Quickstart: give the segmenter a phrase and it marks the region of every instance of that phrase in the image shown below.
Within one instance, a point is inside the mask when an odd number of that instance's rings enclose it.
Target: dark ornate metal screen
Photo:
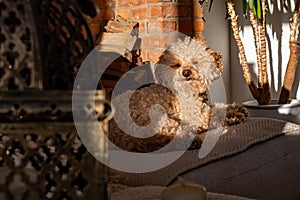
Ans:
[[[89,51],[94,47],[92,37],[82,12],[96,14],[93,7],[84,7],[81,0],[0,0],[0,199],[107,199],[106,189],[107,173],[105,167],[91,156],[81,142],[73,122],[72,113],[72,89],[76,75],[81,63]],[[105,131],[107,124],[103,120],[105,97],[104,92],[100,89],[95,92],[83,91],[79,96],[94,96],[95,102],[82,102],[80,98],[74,102],[78,102],[77,108],[88,118],[96,112],[99,124]],[[103,157],[107,158],[106,145],[103,141],[99,141]],[[78,123],[86,126],[85,121]]]

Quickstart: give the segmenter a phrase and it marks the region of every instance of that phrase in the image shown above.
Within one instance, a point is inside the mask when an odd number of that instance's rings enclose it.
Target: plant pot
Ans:
[[[244,107],[245,106],[249,113],[250,117],[262,117],[278,119],[287,121],[292,122],[298,124],[300,124],[300,101],[295,99],[291,99],[289,104],[279,104],[278,105],[277,100],[271,100],[270,104],[268,105],[258,105],[257,101],[255,100],[248,101],[243,103]]]

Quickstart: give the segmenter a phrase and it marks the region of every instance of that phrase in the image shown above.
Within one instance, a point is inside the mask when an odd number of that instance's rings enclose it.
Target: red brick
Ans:
[[[119,6],[141,6],[146,4],[146,0],[119,0]]]
[[[148,9],[150,10],[149,13],[150,13],[149,16],[150,18],[154,17],[155,18],[162,17],[163,15],[162,6],[152,6]]]
[[[150,17],[161,17],[165,18],[182,17],[187,17],[191,16],[191,11],[192,7],[190,6],[181,6],[173,5],[170,5],[166,6],[151,6],[150,9]]]
[[[162,17],[166,18],[167,17],[178,17],[179,15],[179,11],[178,6],[174,5],[170,5],[172,6],[162,6]]]
[[[100,29],[100,24],[98,23],[93,23],[89,24],[90,29],[93,36],[94,40],[96,40],[96,38],[100,32],[101,28]]]
[[[163,51],[164,50],[160,50],[159,49],[155,50],[147,50],[147,54],[148,60],[152,63],[156,63],[161,55]]]
[[[177,2],[181,3],[185,2],[183,3],[199,3],[199,0],[177,0]]]
[[[92,19],[95,20],[107,20],[114,19],[114,11],[109,9],[100,9],[99,14],[94,18]]]
[[[168,46],[176,41],[177,41],[177,36],[173,34],[172,35],[168,35],[152,36],[148,36],[142,37],[142,49],[153,49],[157,48],[164,49],[168,47]]]
[[[161,2],[170,2],[173,0],[147,0],[148,3],[152,3]]]
[[[194,31],[193,22],[193,20],[185,20],[183,21],[179,21],[178,27],[178,31],[183,33],[192,32]]]
[[[102,3],[100,2],[104,0],[93,0],[94,4],[98,6]]]
[[[116,14],[121,16],[123,18],[127,20],[131,19],[130,18],[130,8],[121,8],[117,10],[116,9]]]
[[[200,5],[195,5],[193,8],[193,17],[196,18],[202,18],[203,16],[203,7]]]
[[[119,0],[119,1],[118,5],[121,6],[129,6],[130,5],[130,1],[126,0]]]
[[[192,14],[192,8],[193,10],[192,6],[178,6],[178,11],[179,15],[177,16],[182,17],[190,17]]]
[[[135,8],[133,9],[132,10],[132,19],[135,19],[142,20],[147,18],[147,8]]]
[[[147,51],[142,49],[141,52],[141,56],[143,60],[144,61],[148,61],[147,52]]]
[[[121,6],[129,6],[130,5],[130,1],[126,0],[119,0],[118,5]]]
[[[139,22],[139,33],[142,34],[147,32],[145,23],[143,22]]]
[[[131,2],[131,4],[129,5],[135,6],[139,6],[146,5],[146,0],[130,0]]]
[[[176,21],[164,21],[163,24],[163,28],[164,32],[172,32],[176,31],[177,28],[176,25],[177,24]]]
[[[166,33],[168,32],[172,32],[176,31],[176,21],[174,20],[172,21],[152,21],[148,22],[148,26],[147,26],[149,34],[151,31],[151,33],[156,32],[162,32]]]
[[[94,0],[95,4],[100,8],[115,8],[116,4],[116,1],[114,0]]]
[[[151,18],[152,17],[157,17],[155,18],[164,17],[162,18],[171,17],[177,17],[178,15],[178,7],[175,5],[163,6],[157,5],[159,6],[155,5],[157,6],[152,6],[150,9]]]
[[[200,19],[201,20],[194,20],[193,23],[194,28],[194,32],[199,32],[204,30],[204,21]]]

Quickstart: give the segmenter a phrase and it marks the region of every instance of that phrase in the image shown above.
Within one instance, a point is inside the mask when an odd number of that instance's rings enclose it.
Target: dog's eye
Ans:
[[[194,61],[193,64],[194,65],[198,65],[200,63],[198,61]]]
[[[179,63],[178,63],[175,65],[174,66],[179,68],[180,66],[181,68],[181,64]]]
[[[184,70],[182,73],[183,76],[187,78],[190,76],[191,76],[192,72],[189,70]]]

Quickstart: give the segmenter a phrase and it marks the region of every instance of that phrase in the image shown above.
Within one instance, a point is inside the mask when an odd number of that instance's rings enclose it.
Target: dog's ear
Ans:
[[[216,52],[209,48],[207,44],[204,39],[197,39],[199,38],[196,39],[199,44],[211,55],[215,62],[216,66],[216,67],[221,73],[223,72],[223,68],[222,55],[218,52]]]
[[[223,72],[223,68],[222,55],[219,53],[211,50],[210,55],[214,58],[216,66],[220,71],[221,72]]]
[[[214,74],[215,79],[218,79],[221,75],[223,72],[223,68],[222,55],[219,53],[214,51],[209,48],[207,48],[207,50],[214,60],[216,68],[216,70]]]
[[[164,53],[163,51],[161,55],[160,55],[156,64],[167,64],[170,59],[169,56],[170,58],[170,53],[167,52],[169,51],[164,51]]]

